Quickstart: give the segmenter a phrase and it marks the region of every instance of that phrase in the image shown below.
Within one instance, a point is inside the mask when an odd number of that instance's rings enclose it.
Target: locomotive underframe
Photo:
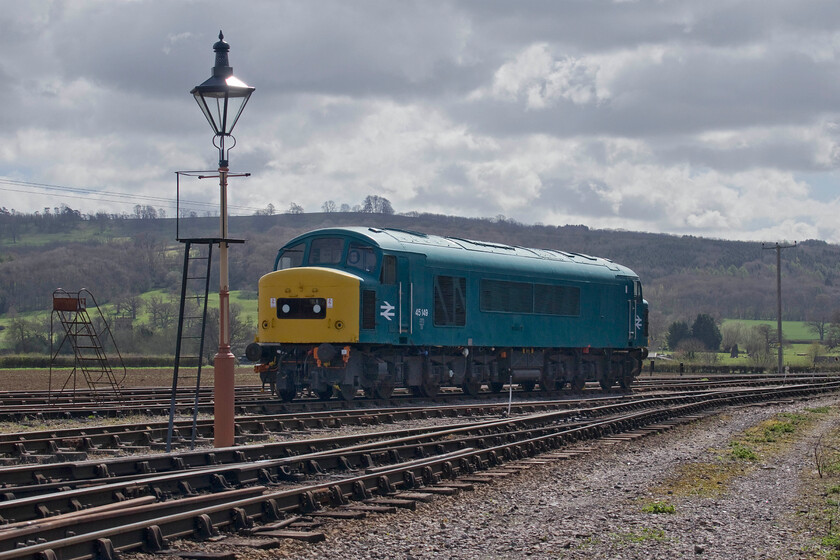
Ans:
[[[341,399],[352,400],[359,388],[372,397],[389,398],[395,387],[406,387],[419,396],[433,397],[444,386],[461,387],[466,394],[476,395],[484,384],[493,392],[499,392],[506,383],[519,384],[525,391],[533,391],[537,386],[544,391],[559,390],[568,384],[574,392],[579,392],[587,381],[596,381],[607,391],[616,384],[626,390],[640,371],[647,350],[643,348],[613,349],[580,348],[416,347],[375,345],[291,344],[286,345],[254,343],[248,350],[249,358],[260,361],[261,377],[282,400],[290,401],[299,393],[311,392],[322,398],[330,398],[336,391]]]

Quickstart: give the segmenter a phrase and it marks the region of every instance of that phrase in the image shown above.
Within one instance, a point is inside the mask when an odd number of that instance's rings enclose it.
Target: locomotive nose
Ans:
[[[308,343],[313,342],[357,342],[359,334],[359,297],[361,281],[359,277],[341,270],[315,267],[297,267],[273,272],[261,277],[259,284],[259,327],[258,342]]]

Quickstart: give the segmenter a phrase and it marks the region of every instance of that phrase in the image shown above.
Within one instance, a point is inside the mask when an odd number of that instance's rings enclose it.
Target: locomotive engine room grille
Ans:
[[[580,288],[571,286],[538,284],[519,282],[486,279],[482,279],[480,286],[480,311],[570,316],[580,316]]]
[[[370,330],[376,328],[376,292],[372,290],[364,290],[362,296],[362,324],[360,328]]]
[[[277,317],[281,319],[324,319],[326,316],[326,298],[283,298],[277,300]]]

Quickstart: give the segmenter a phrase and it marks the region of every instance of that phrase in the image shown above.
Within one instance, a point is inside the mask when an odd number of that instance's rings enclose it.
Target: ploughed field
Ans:
[[[0,369],[0,391],[25,391],[46,390],[50,389],[51,375],[49,369],[39,369],[16,368],[14,369]],[[171,387],[172,379],[172,368],[129,368],[123,384],[128,387]],[[251,366],[236,367],[236,385],[256,385],[260,383],[259,375],[254,372]],[[52,371],[52,388],[58,391],[70,375],[72,370],[63,368]],[[213,369],[211,365],[202,368],[202,386],[213,386]],[[84,382],[82,377],[77,375],[77,388],[84,388]]]

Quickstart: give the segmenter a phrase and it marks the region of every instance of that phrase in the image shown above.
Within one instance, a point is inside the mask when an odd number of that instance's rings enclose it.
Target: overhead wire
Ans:
[[[0,178],[0,185],[11,185],[8,187],[0,186],[0,191],[13,192],[43,196],[55,196],[48,192],[32,192],[31,188],[77,194],[62,194],[62,198],[69,198],[121,204],[153,203],[159,205],[164,205],[168,208],[176,208],[177,201],[173,198],[148,195],[140,195],[109,191],[32,182],[4,178]],[[217,208],[217,203],[202,201],[190,201],[181,199],[181,204],[196,207]],[[262,209],[258,208],[229,204],[227,208],[250,212],[255,212]],[[28,187],[28,189],[22,189],[10,188],[15,187]]]

